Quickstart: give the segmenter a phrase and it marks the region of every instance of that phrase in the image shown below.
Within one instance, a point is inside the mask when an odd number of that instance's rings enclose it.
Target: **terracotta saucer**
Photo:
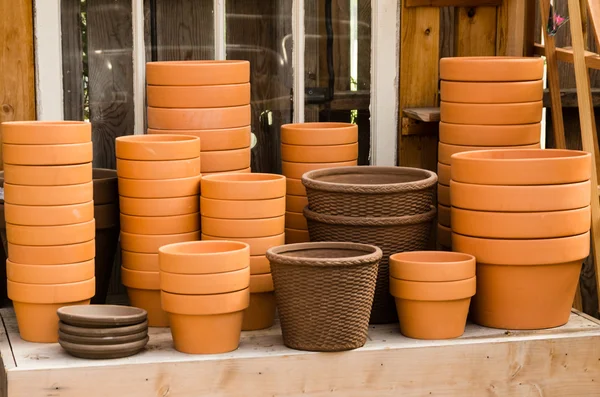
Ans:
[[[59,340],[59,344],[70,354],[76,357],[90,359],[111,359],[131,356],[143,350],[149,339],[147,336],[143,339],[138,341],[128,343],[112,345],[91,345],[77,344]]]
[[[141,322],[143,323],[128,326],[108,328],[87,328],[69,325],[59,320],[59,330],[63,332],[72,335],[86,337],[96,337],[119,336],[132,335],[148,329],[148,321]]]
[[[72,335],[59,330],[58,335],[59,335],[59,339],[65,342],[84,345],[115,345],[136,342],[146,338],[148,335],[147,329],[131,335],[113,336],[86,337],[82,336]]]
[[[142,309],[128,306],[110,305],[86,305],[85,307],[81,306],[66,306],[58,309],[57,313],[60,319],[64,323],[80,327],[88,327],[105,328],[139,324],[147,319],[147,312]]]

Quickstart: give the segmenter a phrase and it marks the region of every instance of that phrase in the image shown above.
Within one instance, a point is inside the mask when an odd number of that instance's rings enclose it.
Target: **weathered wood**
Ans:
[[[63,71],[63,78],[64,116],[66,120],[84,120],[84,86],[83,81],[84,77],[83,64],[82,18],[81,13],[81,0],[62,0],[61,5],[61,23],[62,45]]]
[[[526,9],[528,4],[523,0],[504,0],[497,10],[497,29],[496,52],[496,56],[523,56],[525,52],[525,41],[526,37],[527,15]]]
[[[403,109],[403,115],[409,118],[420,121],[425,122],[440,122],[440,107],[424,107],[422,108],[407,108]]]
[[[572,48],[564,47],[562,48],[556,48],[556,52],[557,60],[564,62],[568,64],[573,64],[573,52]],[[600,55],[586,50],[584,57],[586,66],[593,69],[600,70]],[[572,70],[561,70],[560,74],[561,78],[561,86],[573,87],[570,81],[563,83],[563,76],[566,77],[572,75]],[[535,55],[541,55],[545,56],[546,54],[545,46],[538,44],[534,45],[534,51]],[[559,65],[559,69],[561,69],[560,64]]]
[[[439,127],[437,123],[425,122],[417,120],[407,117],[401,117],[401,135],[437,135],[439,131]]]
[[[455,56],[493,56],[496,52],[496,31],[497,15],[495,7],[462,7],[455,10]]]
[[[455,29],[454,21],[455,7],[441,7],[440,10],[440,37],[439,41],[440,43],[440,58],[448,57],[452,57],[454,53],[454,43],[455,39],[454,34],[454,27]]]
[[[407,0],[406,5],[408,7],[448,7],[452,6],[459,7],[466,7],[489,6],[498,6],[502,4],[502,0]]]

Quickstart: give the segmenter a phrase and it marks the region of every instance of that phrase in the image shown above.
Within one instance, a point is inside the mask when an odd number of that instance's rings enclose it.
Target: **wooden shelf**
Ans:
[[[403,109],[403,115],[409,118],[417,121],[426,122],[440,122],[440,107],[423,107],[421,108],[407,108]]]
[[[569,63],[573,64],[574,61],[572,48],[556,48],[556,58],[560,61]],[[600,55],[589,51],[585,51],[585,59],[587,67],[593,69],[600,70]],[[543,45],[536,43],[534,46],[534,54],[542,56],[545,55],[545,49]]]

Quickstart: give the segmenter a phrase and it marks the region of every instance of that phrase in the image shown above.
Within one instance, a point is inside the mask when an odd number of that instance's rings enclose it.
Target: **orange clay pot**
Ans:
[[[250,103],[250,83],[245,83],[241,84],[212,85],[198,86],[159,86],[147,85],[147,102],[149,107],[166,108],[205,108],[226,107],[246,105]]]
[[[302,123],[286,124],[281,126],[281,142],[285,144],[296,145],[318,146],[329,145],[339,145],[350,144],[358,142],[358,125],[350,123],[326,122],[310,122],[308,123]]]
[[[52,145],[16,145],[3,143],[2,150],[4,162],[8,164],[23,165],[66,165],[87,163],[91,162],[93,157],[92,142],[85,142],[87,143]]]
[[[458,252],[468,253],[477,257],[477,294],[472,305],[472,316],[474,321],[483,326],[506,329],[539,329],[560,326],[568,321],[578,282],[582,263],[589,253],[590,241],[590,232],[579,235],[561,238],[512,240],[472,238],[453,233],[453,249]]]
[[[442,225],[448,227],[452,226],[451,225],[451,208],[447,206],[441,204],[439,205],[438,206],[438,213],[437,211],[438,218],[438,222]]]
[[[200,174],[200,156],[192,159],[163,161],[137,161],[117,159],[116,161],[118,176],[123,178],[152,180],[153,179],[168,179],[192,177]]]
[[[65,205],[70,205],[84,203],[93,200],[93,184],[91,180],[90,182],[76,185],[60,186],[33,186],[15,185],[7,183],[4,184],[4,197],[6,203],[18,205],[44,206]]]
[[[7,224],[6,232],[8,241],[13,244],[22,245],[42,246],[65,245],[81,243],[94,239],[95,235],[95,221],[92,219],[91,221],[75,224],[55,226],[26,226]]]
[[[249,331],[268,328],[273,325],[276,311],[276,304],[272,277],[270,273],[250,276],[250,295],[249,306],[244,312],[244,316],[242,326],[242,330]]]
[[[149,216],[134,216],[121,214],[120,219],[121,231],[136,234],[160,235],[177,234],[192,232],[200,230],[200,213],[193,213],[184,215],[155,217]]]
[[[250,271],[251,275],[256,275],[270,273],[271,271],[270,266],[270,262],[264,254],[260,256],[250,256]]]
[[[173,294],[166,292],[161,292],[162,305],[169,314],[172,335],[175,349],[181,352],[191,354],[210,354],[223,353],[237,349],[241,333],[243,312],[249,305],[249,288],[243,290],[229,293],[212,295],[187,295]]]
[[[486,104],[497,103],[512,103],[540,101],[543,97],[543,79],[528,81],[494,82],[466,82],[444,81],[440,81],[440,100],[447,102],[470,103],[482,103]]]
[[[437,165],[438,183],[444,185],[448,186],[450,185],[451,175],[451,169],[450,165],[439,163],[438,161]]]
[[[160,271],[178,274],[201,274],[203,275],[217,273],[232,272],[238,271],[249,267],[250,247],[246,244],[242,242],[232,241],[195,241],[183,243],[166,245],[160,248],[159,253]]]
[[[283,161],[291,162],[310,163],[323,163],[342,162],[355,161],[358,157],[358,143],[353,143],[342,145],[318,146],[296,145],[281,144],[281,157]]]
[[[213,172],[207,172],[203,173],[203,176],[207,176],[212,175],[227,173],[249,173],[251,172],[251,168],[250,167],[242,169],[229,171]]]
[[[451,181],[451,188],[453,192],[452,205],[459,208],[484,211],[521,212],[552,211],[557,211],[581,208],[588,206],[591,201],[591,185],[589,181],[568,184],[525,186],[503,186],[471,184]]]
[[[296,179],[288,178],[286,180],[286,190],[288,195],[301,196],[306,196],[307,194],[306,190],[300,179]]]
[[[191,130],[204,129],[215,129],[234,128],[247,126],[251,124],[251,109],[249,104],[241,106],[218,108],[199,108],[195,109],[175,108],[170,109],[150,107],[147,108],[148,127],[155,129]]]
[[[349,166],[357,166],[357,160],[352,160],[350,161],[341,162],[323,163],[305,163],[282,161],[282,174],[288,178],[301,179],[303,174],[310,171],[327,168],[331,168]]]
[[[140,253],[121,250],[121,263],[124,268],[131,270],[143,271],[148,272],[160,272],[159,261],[159,254]]]
[[[198,195],[191,195],[191,196],[168,198],[135,198],[120,196],[119,201],[120,210],[122,214],[138,216],[157,217],[182,215],[196,213],[200,212]]]
[[[116,157],[119,159],[143,161],[142,160],[154,161],[163,160],[177,160],[194,159],[198,158],[201,146],[200,139],[192,136],[168,134],[161,134],[159,135],[132,135],[117,137],[115,145]]]
[[[16,225],[39,226],[54,226],[88,222],[94,220],[94,204],[92,200],[86,203],[62,206],[24,206],[5,203],[5,219],[7,223]]]
[[[252,238],[235,238],[236,241],[245,243],[249,245],[250,249],[250,256],[261,256],[266,254],[266,252],[269,248],[285,244],[285,236],[283,232],[282,234],[273,236],[262,237]],[[227,238],[211,236],[203,233],[202,236],[202,240],[227,240]]]
[[[164,327],[169,326],[168,316],[161,306],[160,295],[160,277],[159,272],[155,272],[137,271],[128,269],[121,267],[122,284],[127,287],[127,291],[131,305],[148,311],[148,325],[151,327]]]
[[[143,180],[119,178],[118,182],[119,194],[122,196],[136,198],[165,198],[182,197],[196,195],[200,194],[200,183],[201,175],[191,177],[174,179],[154,180]]]
[[[210,274],[183,274],[171,273],[160,271],[160,285],[162,291],[178,294],[193,295],[205,295],[227,293],[242,290],[248,288],[250,283],[250,270],[248,266],[242,269],[230,272],[225,272]]]
[[[287,195],[286,198],[286,211],[291,212],[302,213],[303,209],[308,205],[308,198],[304,196],[299,196]]]
[[[308,230],[303,230],[285,228],[285,244],[290,244],[299,243],[310,242],[310,238],[309,235]]]
[[[58,339],[58,324],[59,320],[56,311],[61,307],[71,305],[89,304],[90,298],[95,294],[95,277],[81,282],[64,284],[33,284],[19,283],[8,280],[7,285],[8,297],[12,300],[19,328],[20,337],[25,341],[43,343],[56,343]]]
[[[449,207],[451,204],[451,200],[450,187],[445,185],[444,185],[438,183],[438,204],[444,205]]]
[[[390,278],[390,294],[395,298],[401,333],[408,337],[418,339],[444,339],[457,338],[464,333],[471,297],[475,294],[476,286],[476,277],[457,281],[428,282],[420,281],[409,281]]]
[[[517,149],[536,149],[540,147],[540,143],[536,143],[531,145],[516,146],[506,147],[490,147],[470,146],[466,146],[452,145],[439,142],[438,145],[438,161],[443,164],[450,165],[451,163],[451,156],[457,153],[482,150]]]
[[[284,232],[285,217],[281,216],[272,218],[254,219],[223,219],[206,217],[202,216],[202,230],[205,234],[217,237],[231,238],[234,239],[239,237],[246,238],[250,238],[279,235]]]
[[[251,126],[246,126],[227,129],[199,130],[184,130],[148,129],[147,134],[178,134],[195,136],[200,138],[201,142],[201,151],[219,151],[246,148],[251,146]]]
[[[438,222],[437,229],[437,239],[440,245],[447,248],[451,248],[452,246],[452,232],[450,228],[442,225],[441,226]]]
[[[591,176],[591,154],[582,151],[553,149],[537,149],[535,150],[501,150],[469,152],[454,156],[452,160],[452,180],[459,182],[489,185],[549,185],[582,182],[589,180]]]
[[[123,250],[134,252],[156,254],[161,246],[175,243],[191,241],[196,241],[200,239],[200,231],[194,231],[194,232],[164,235],[146,235],[121,232],[120,243]]]
[[[258,200],[227,200],[211,199],[204,197],[200,197],[200,203],[201,213],[203,217],[219,218],[224,219],[257,219],[278,217],[285,215],[286,205],[286,197],[281,197],[272,199]]]
[[[440,120],[446,123],[464,124],[493,125],[522,124],[537,123],[541,122],[543,105],[542,101],[504,104],[462,104],[442,101],[440,105]]]
[[[439,122],[439,140],[444,143],[456,145],[479,146],[511,146],[535,144],[540,142],[541,123],[514,125],[476,125],[454,124]]]
[[[277,198],[286,196],[285,184],[286,178],[280,175],[274,174],[259,173],[243,174],[234,174],[230,173],[207,176],[202,178],[202,197],[214,199],[233,200],[260,200]]]
[[[6,182],[16,185],[41,186],[50,186],[73,185],[88,183],[92,180],[92,162],[82,164],[62,166],[54,166],[50,167],[44,166],[29,166],[4,164],[4,177]]]
[[[440,61],[440,80],[463,81],[492,82],[505,81],[509,82],[522,81],[539,80],[543,78],[544,68],[544,60],[540,57],[509,57],[486,56],[482,57],[456,57],[442,58]]]
[[[475,277],[476,273],[476,260],[474,256],[462,253],[453,252],[431,251],[411,251],[391,255],[389,260],[390,274],[391,278],[409,281],[438,282],[456,281],[468,279]]]
[[[148,85],[185,86],[196,86],[249,83],[250,79],[250,65],[248,61],[228,60],[204,60],[196,61],[183,61],[149,62],[146,65],[146,80]]]
[[[91,141],[92,137],[91,124],[83,121],[19,121],[15,122],[6,122],[2,123],[2,139],[3,143],[11,144],[32,145],[48,145],[69,144],[86,143]]]
[[[201,160],[202,164],[201,169],[202,173],[221,172],[233,171],[250,167],[251,155],[251,151],[249,147],[240,149],[204,152],[201,153]]]
[[[14,282],[30,284],[60,284],[80,282],[94,278],[94,260],[92,259],[87,261],[69,264],[53,265],[34,265],[14,263],[9,260],[6,261],[7,278]]]
[[[95,240],[91,240],[87,242],[69,245],[49,246],[27,246],[8,243],[9,258],[12,262],[33,265],[58,265],[84,262],[95,258]]]
[[[286,212],[285,217],[285,228],[291,229],[304,230],[308,230],[307,221],[302,212],[298,213],[292,212]]]

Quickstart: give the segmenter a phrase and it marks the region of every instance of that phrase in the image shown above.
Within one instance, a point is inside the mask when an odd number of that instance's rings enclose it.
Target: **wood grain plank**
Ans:
[[[496,31],[497,15],[495,7],[460,7],[455,10],[455,56],[492,56],[496,54]]]
[[[440,58],[448,57],[452,57],[454,54],[454,39],[455,41],[454,32],[454,17],[455,7],[441,7],[440,10],[440,40],[439,38],[440,46]]]
[[[525,1],[521,0],[504,0],[501,5],[497,8],[497,28],[496,55],[501,56],[523,56],[525,52],[525,45],[527,25],[527,5]]]
[[[84,91],[83,80],[84,76],[83,65],[82,19],[81,14],[81,0],[63,0],[61,3],[61,23],[62,45],[63,69],[63,78],[64,116],[66,120],[84,120]]]

